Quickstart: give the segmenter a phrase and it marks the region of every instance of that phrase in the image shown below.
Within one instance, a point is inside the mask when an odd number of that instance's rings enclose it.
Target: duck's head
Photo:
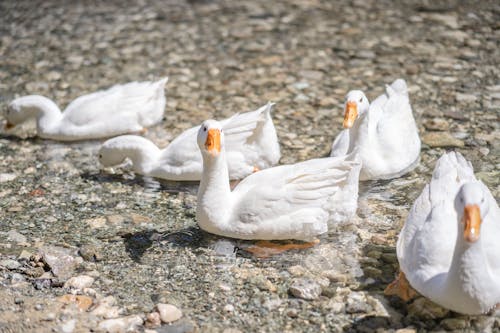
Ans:
[[[359,90],[352,90],[347,93],[345,100],[344,111],[344,115],[343,128],[351,128],[355,122],[357,118],[358,118],[363,114],[368,111],[369,106],[369,102],[367,98],[363,92]]]
[[[117,150],[113,142],[110,143],[106,142],[100,148],[98,153],[98,157],[99,161],[103,167],[110,167],[119,165],[124,163],[126,156],[123,155],[120,150]]]
[[[6,121],[5,127],[8,131],[13,128],[17,125],[21,123],[31,116],[32,111],[24,107],[21,98],[19,98],[12,101],[7,107],[4,114]]]
[[[199,148],[204,156],[211,156],[215,157],[220,154],[224,144],[224,136],[221,125],[218,121],[212,120],[207,120],[202,123],[198,132],[197,140]]]
[[[473,243],[479,240],[481,224],[489,209],[489,205],[482,185],[478,182],[471,182],[463,185],[460,189],[456,197],[455,203],[455,207],[459,217],[459,220],[463,229],[463,238],[468,243]]]

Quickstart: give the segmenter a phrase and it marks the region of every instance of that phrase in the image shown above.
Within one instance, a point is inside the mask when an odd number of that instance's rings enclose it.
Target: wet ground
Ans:
[[[277,103],[273,116],[282,148],[282,164],[328,155],[333,138],[341,129],[343,95],[350,89],[363,89],[371,100],[383,92],[384,85],[399,77],[406,78],[423,145],[419,167],[406,176],[390,181],[368,182],[361,184],[358,217],[323,236],[320,244],[311,249],[258,259],[244,250],[253,243],[220,238],[200,231],[195,222],[196,183],[168,183],[133,175],[128,169],[101,170],[96,155],[100,141],[68,144],[33,138],[29,129],[17,136],[0,136],[0,332],[68,332],[146,330],[161,332],[240,332],[397,331],[500,331],[500,315],[464,316],[446,311],[421,297],[406,303],[381,292],[398,272],[394,244],[410,205],[428,180],[437,159],[446,150],[458,150],[473,162],[477,176],[489,186],[498,201],[500,194],[500,80],[500,5],[495,1],[468,2],[450,1],[399,2],[383,1],[303,1],[272,2],[190,1],[91,2],[33,1],[0,2],[0,108],[17,96],[35,93],[54,99],[62,108],[77,96],[119,83],[168,77],[166,119],[146,134],[162,147],[185,129],[211,117],[222,118],[237,112],[253,110],[270,100]],[[160,325],[155,309],[158,304],[171,304],[180,309],[162,315],[162,319],[173,323]]]

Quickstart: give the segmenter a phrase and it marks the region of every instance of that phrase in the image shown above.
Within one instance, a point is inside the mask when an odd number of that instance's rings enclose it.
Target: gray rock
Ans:
[[[314,300],[320,297],[322,291],[321,287],[318,283],[311,279],[304,278],[300,278],[293,281],[289,289],[290,293],[295,297],[307,300]]]
[[[64,287],[68,288],[81,289],[88,288],[93,284],[94,280],[95,279],[91,277],[86,275],[81,275],[73,277],[72,277],[65,282]]]
[[[0,266],[10,270],[14,270],[19,268],[21,265],[18,261],[10,259],[5,259],[0,261]]]
[[[45,246],[40,249],[40,253],[42,257],[44,262],[49,266],[53,274],[60,279],[65,280],[71,277],[78,263],[70,250],[64,248],[53,246]]]
[[[11,241],[18,243],[26,243],[27,241],[27,237],[18,232],[17,230],[13,229],[8,232],[7,233],[7,238],[10,242]]]

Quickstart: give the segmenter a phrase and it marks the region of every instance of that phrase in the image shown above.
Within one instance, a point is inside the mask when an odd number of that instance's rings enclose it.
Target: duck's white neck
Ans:
[[[499,281],[494,281],[488,271],[488,266],[481,238],[473,244],[469,244],[463,240],[463,233],[459,230],[450,270],[449,271],[442,287],[439,292],[446,296],[450,296],[450,303],[449,307],[461,312],[470,313],[470,308],[480,309],[480,313],[487,312],[494,302],[487,298],[492,296],[490,290]]]
[[[360,115],[358,119],[357,118],[353,125],[349,130],[349,144],[350,144],[348,152],[351,153],[355,146],[360,146],[362,142],[368,139],[369,135],[370,135],[369,130],[369,116],[368,112],[364,112],[364,113]]]
[[[46,132],[53,128],[58,126],[63,116],[58,106],[51,100],[43,96],[37,95],[30,95],[19,98],[15,101],[20,107],[27,115],[27,118],[32,117],[36,117],[37,121],[37,128],[39,132]]]
[[[135,172],[142,174],[147,174],[154,168],[160,156],[161,150],[153,143],[141,137],[128,136],[121,138],[119,145],[117,144],[110,153],[117,155],[116,160],[123,160],[128,157],[131,161],[133,166],[132,167]]]
[[[225,224],[230,212],[228,207],[231,207],[231,193],[229,179],[228,168],[226,160],[224,147],[216,157],[203,154],[203,171],[198,192],[197,219],[201,228],[209,232],[215,232],[221,224]]]

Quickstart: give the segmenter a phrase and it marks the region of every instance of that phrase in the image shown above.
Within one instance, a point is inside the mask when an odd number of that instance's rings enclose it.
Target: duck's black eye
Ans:
[[[103,155],[101,154],[99,154],[99,158],[102,159]]]
[[[484,197],[481,199],[481,203],[484,203],[485,200]]]
[[[363,99],[362,96],[359,100],[360,104],[363,100]]]
[[[207,127],[205,127],[203,128],[205,132],[207,131]]]

